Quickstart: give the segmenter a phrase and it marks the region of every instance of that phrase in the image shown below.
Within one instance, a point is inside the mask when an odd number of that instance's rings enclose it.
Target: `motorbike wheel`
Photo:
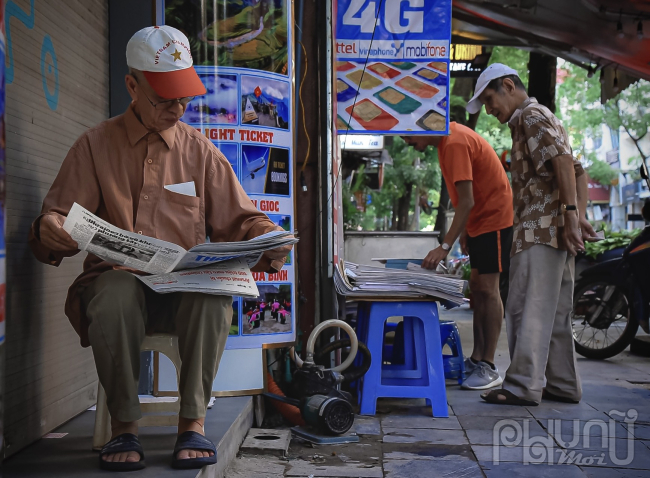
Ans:
[[[589,277],[581,280],[575,285],[572,319],[573,334],[576,352],[587,358],[596,359],[607,359],[620,353],[631,343],[635,336],[639,326],[638,320],[631,312],[631,300],[627,291],[612,284],[610,278],[604,277]]]

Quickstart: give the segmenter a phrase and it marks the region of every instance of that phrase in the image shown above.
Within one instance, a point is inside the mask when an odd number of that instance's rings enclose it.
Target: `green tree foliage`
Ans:
[[[615,131],[623,130],[628,134],[635,144],[639,153],[639,158],[647,158],[650,152],[644,150],[641,141],[650,131],[650,82],[641,80],[631,85],[609,101],[603,106],[600,101],[601,87],[597,75],[589,79],[585,70],[575,65],[567,63],[561,66],[565,73],[563,81],[558,85],[558,97],[561,101],[558,116],[569,134],[574,152],[584,163],[590,176],[603,185],[609,185],[618,175],[618,171],[602,161],[597,160],[594,153],[586,150],[586,138],[599,138],[602,133],[602,125],[605,124]]]
[[[437,149],[430,147],[423,153],[417,152],[414,148],[409,146],[400,138],[395,137],[392,145],[388,147],[388,151],[393,160],[393,166],[387,169],[385,175],[385,182],[382,192],[386,189],[387,196],[392,199],[394,204],[391,225],[392,230],[411,230],[411,225],[409,221],[410,213],[414,208],[414,202],[420,195],[420,191],[439,190],[441,185],[441,174],[438,160]],[[415,163],[419,157],[419,166]],[[387,198],[383,198],[385,203]]]
[[[412,214],[417,200],[422,192],[428,193],[429,201],[437,198],[441,183],[441,175],[436,148],[429,147],[425,153],[420,153],[408,145],[399,137],[395,137],[392,144],[387,148],[394,164],[385,166],[383,187],[379,191],[369,190],[363,177],[363,170],[357,171],[352,181],[343,185],[344,221],[346,229],[381,230],[410,230],[412,226]],[[358,198],[367,203],[364,212],[357,208]],[[424,224],[429,224],[432,219],[426,219]],[[416,164],[419,157],[419,165]]]
[[[557,88],[557,96],[559,107],[556,113],[570,137],[574,154],[580,159],[591,161],[595,159],[589,155],[586,149],[586,138],[600,138],[602,133],[602,126],[605,121],[604,116],[604,110],[600,102],[601,88],[597,75],[588,79],[586,70],[576,65],[565,63],[560,69],[564,71],[560,76]]]
[[[365,166],[362,165],[358,170],[354,171],[353,175],[349,180],[342,183],[342,196],[344,223],[345,229],[356,229],[360,228],[365,229],[363,223],[366,215],[362,207],[358,207],[358,196],[365,196],[367,189],[367,177],[365,173]]]
[[[644,150],[640,142],[647,135],[650,130],[650,82],[644,80],[640,80],[632,85],[631,85],[605,104],[604,109],[604,119],[611,128],[617,130],[621,128],[629,135],[634,142],[641,158],[645,160],[650,156],[650,151]]]
[[[588,173],[591,178],[601,184],[606,186],[613,184],[614,180],[618,179],[619,170],[612,168],[607,162],[597,159],[593,159],[588,167]]]

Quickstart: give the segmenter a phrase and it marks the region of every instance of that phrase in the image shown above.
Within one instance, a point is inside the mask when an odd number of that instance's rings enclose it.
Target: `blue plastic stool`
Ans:
[[[390,370],[403,370],[403,376],[408,375],[412,377],[418,378],[422,377],[422,370],[426,370],[426,363],[420,368],[420,364],[415,358],[413,351],[414,344],[413,331],[413,327],[408,327],[404,330],[404,323],[399,323],[385,321],[382,342],[382,362],[391,362]],[[368,333],[367,333],[371,302],[362,301],[358,305],[357,311],[356,332],[358,339],[364,343],[367,343]],[[361,404],[362,390],[362,378],[350,384],[357,392],[357,400],[359,405]],[[386,343],[386,334],[390,332],[395,332],[395,339],[392,345]],[[360,367],[363,361],[361,354],[358,354],[354,363],[354,367]],[[396,332],[402,325],[402,331],[400,335]],[[405,343],[410,344],[405,353]]]
[[[457,325],[452,321],[444,321],[440,323],[441,342],[443,349],[446,344],[450,347],[452,354],[443,354],[444,375],[446,379],[457,379],[461,385],[465,378],[465,372],[464,359],[460,337]]]
[[[395,341],[394,340],[392,344],[388,343],[384,339],[382,356],[384,361],[388,361],[392,362],[393,361]],[[399,324],[392,322],[386,322],[384,330],[384,336],[391,332],[395,334],[397,330]]]
[[[390,365],[384,365],[385,372],[384,377],[393,378],[394,372],[399,371],[401,378],[422,378],[424,372],[428,367],[427,363],[416,360],[415,346],[419,345],[415,343],[412,322],[406,321],[396,323],[385,320],[382,342],[382,362],[390,362]],[[368,339],[368,319],[372,302],[359,302],[357,313],[357,325],[356,332],[358,339],[365,343]],[[361,405],[362,391],[362,379],[350,384],[356,389],[358,404]],[[395,332],[394,345],[386,344],[386,334],[391,331]],[[363,356],[357,355],[354,365],[358,367],[362,365]],[[397,332],[401,325],[401,333]],[[428,398],[426,405],[430,405]]]
[[[359,306],[358,325],[357,332],[360,338],[369,348],[372,358],[371,366],[363,378],[360,388],[360,414],[365,415],[375,415],[377,399],[381,397],[406,398],[425,398],[432,407],[433,416],[440,417],[448,416],[440,331],[437,304],[433,302],[368,302]],[[384,324],[389,317],[404,317],[404,363],[397,365],[382,364],[382,357],[384,337]]]

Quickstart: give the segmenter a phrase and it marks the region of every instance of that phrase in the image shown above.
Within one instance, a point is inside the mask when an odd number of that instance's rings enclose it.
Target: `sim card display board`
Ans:
[[[337,128],[339,133],[403,134],[448,134],[449,122],[449,88],[451,28],[451,0],[338,0],[335,49],[336,55]]]

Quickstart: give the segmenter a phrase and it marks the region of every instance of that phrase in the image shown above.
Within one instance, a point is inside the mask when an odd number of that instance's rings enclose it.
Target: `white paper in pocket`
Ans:
[[[195,184],[192,180],[188,182],[169,185],[164,186],[164,188],[172,192],[185,195],[187,196],[196,197],[196,193]]]

